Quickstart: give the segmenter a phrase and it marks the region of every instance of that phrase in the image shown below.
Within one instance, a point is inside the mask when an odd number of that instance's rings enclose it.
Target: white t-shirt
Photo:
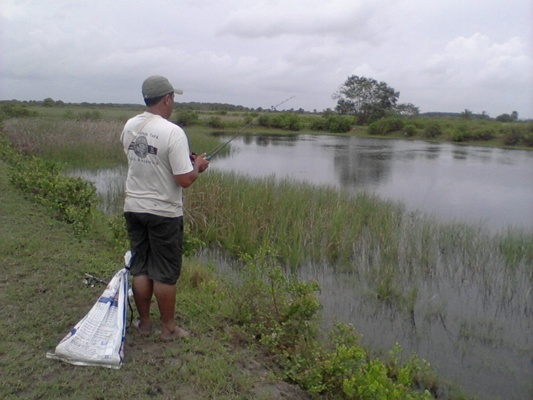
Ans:
[[[150,213],[168,217],[178,217],[183,215],[182,188],[174,181],[174,176],[191,172],[194,169],[189,157],[190,152],[187,138],[185,132],[178,126],[160,116],[148,112],[144,112],[128,120],[121,135],[124,150],[128,159],[128,173],[126,181],[126,194],[124,212]]]

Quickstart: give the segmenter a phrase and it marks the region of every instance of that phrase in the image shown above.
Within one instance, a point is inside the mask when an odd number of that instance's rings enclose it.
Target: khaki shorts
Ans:
[[[140,213],[124,212],[133,258],[130,271],[133,276],[140,275],[146,275],[153,280],[170,285],[175,285],[181,274],[183,247],[183,217],[172,218],[146,213]]]

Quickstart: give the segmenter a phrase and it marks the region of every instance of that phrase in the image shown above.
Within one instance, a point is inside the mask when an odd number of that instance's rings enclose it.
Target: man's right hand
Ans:
[[[200,173],[204,172],[208,167],[209,165],[209,161],[206,159],[207,155],[208,154],[204,153],[195,157],[194,164],[198,166],[198,169]]]

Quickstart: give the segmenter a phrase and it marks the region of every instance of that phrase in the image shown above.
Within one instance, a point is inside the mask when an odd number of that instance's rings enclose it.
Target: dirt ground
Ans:
[[[271,378],[274,367],[267,359],[248,358],[239,360],[240,373],[251,379],[254,383],[252,394],[243,395],[242,399],[257,399],[272,400],[279,399],[302,400],[311,400],[310,395],[296,385],[281,381],[272,382]],[[169,356],[173,349],[178,350],[183,345],[179,341],[169,342],[163,342],[141,336],[134,327],[130,328],[126,337],[125,352],[125,365],[143,359],[148,362],[160,364],[162,369],[171,366],[187,375],[187,358],[191,355],[177,356]],[[172,391],[172,399],[205,400],[203,396],[197,391],[193,384],[181,385],[178,391],[173,386]],[[149,389],[156,398],[166,398],[167,391],[163,384],[154,385]],[[235,348],[235,352],[244,350]]]

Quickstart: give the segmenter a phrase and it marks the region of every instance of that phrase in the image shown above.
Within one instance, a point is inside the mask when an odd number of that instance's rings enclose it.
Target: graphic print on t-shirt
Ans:
[[[133,150],[136,155],[140,158],[145,158],[149,154],[157,155],[157,148],[149,145],[146,136],[139,135],[129,146],[128,150]]]

